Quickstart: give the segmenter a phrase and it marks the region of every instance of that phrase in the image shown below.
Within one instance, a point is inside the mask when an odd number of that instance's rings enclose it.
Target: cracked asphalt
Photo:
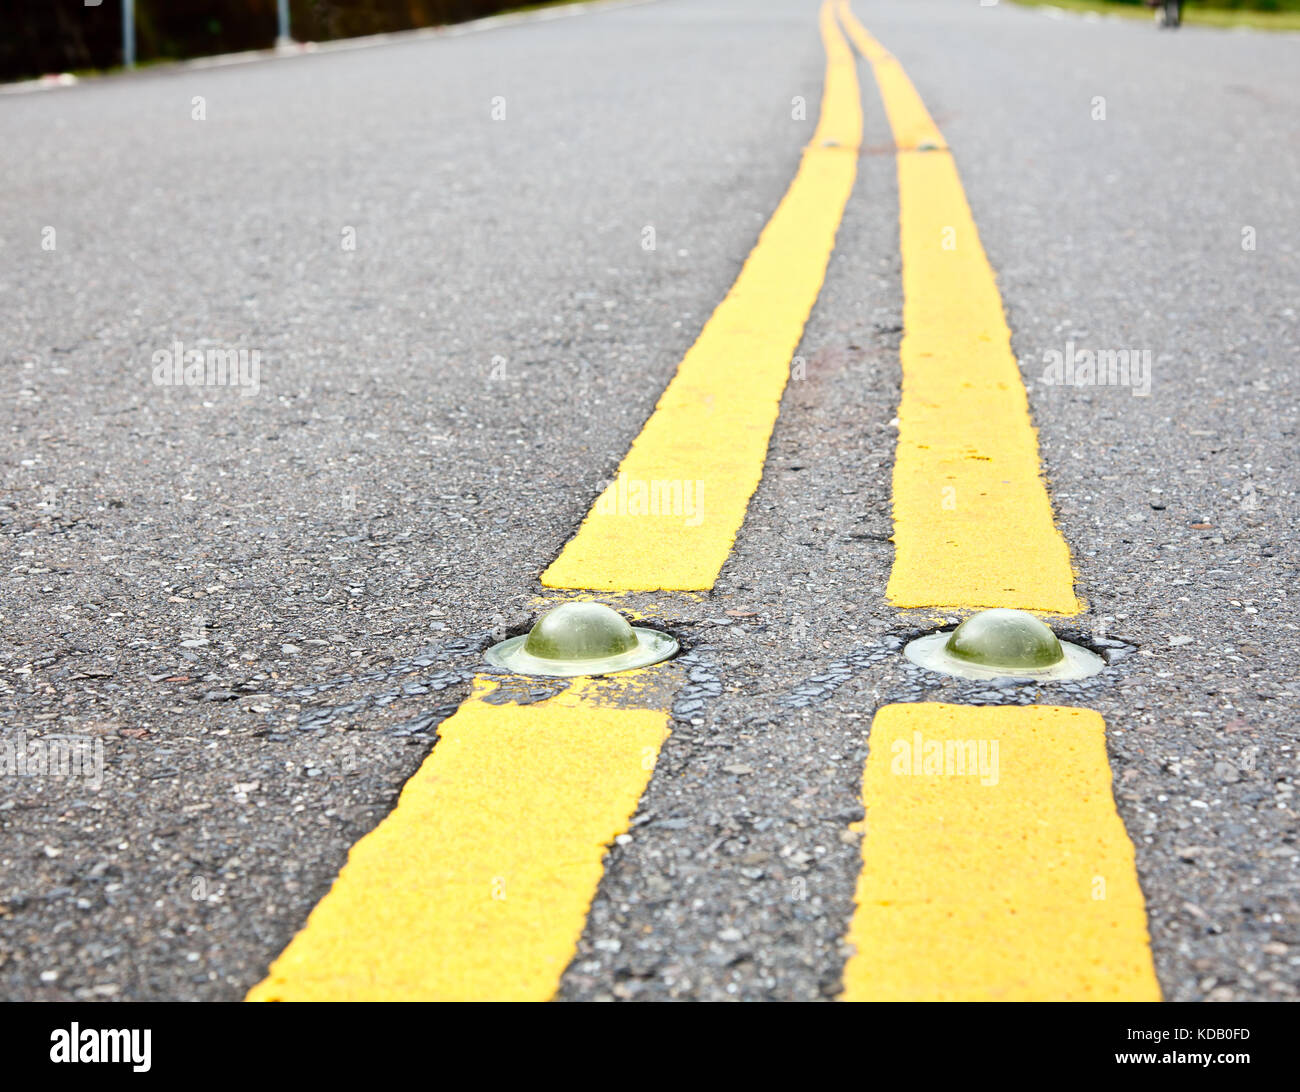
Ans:
[[[660,0],[558,20],[212,69],[163,69],[0,100],[0,307],[6,442],[0,452],[0,724],[12,740],[75,734],[103,747],[103,780],[6,775],[0,795],[0,994],[11,1000],[236,1000],[257,982],[428,752],[493,640],[522,631],[537,612],[539,580],[609,478],[789,184],[816,120],[824,62],[811,0]],[[1050,17],[1040,10],[936,0],[856,0],[854,12],[905,67],[952,148],[1014,334],[1053,503],[1089,610],[1058,628],[1111,661],[1102,674],[1075,684],[993,686],[926,674],[899,654],[905,638],[957,621],[887,604],[901,301],[894,149],[868,64],[859,63],[866,133],[857,182],[772,440],[763,480],[714,592],[611,596],[683,640],[673,728],[630,831],[615,844],[560,999],[829,999],[838,992],[859,857],[860,781],[872,711],[890,701],[1087,704],[1105,717],[1117,808],[1135,845],[1160,985],[1167,1000],[1295,1000],[1300,983],[1300,823],[1297,818],[1297,327],[1300,83],[1291,36]],[[175,343],[261,352],[259,392],[155,385],[153,355]],[[1046,358],[1068,348],[1150,350],[1151,392],[1043,383]],[[511,698],[537,701],[551,691],[531,680]]]

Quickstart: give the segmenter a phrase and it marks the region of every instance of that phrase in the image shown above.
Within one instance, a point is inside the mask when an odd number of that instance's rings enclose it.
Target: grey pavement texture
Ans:
[[[535,612],[538,580],[610,475],[784,192],[817,116],[824,62],[812,0],[661,0],[547,23],[202,71],[163,70],[0,100],[0,307],[6,442],[0,453],[0,727],[34,738],[70,732],[103,741],[104,786],[50,777],[8,778],[0,799],[0,996],[15,999],[236,999],[259,978],[427,752],[494,634],[519,632]],[[1113,668],[1081,685],[995,688],[928,675],[902,661],[898,644],[937,619],[885,603],[901,301],[893,148],[868,64],[859,64],[867,128],[858,179],[802,349],[808,378],[791,382],[749,517],[713,594],[627,596],[684,639],[688,688],[631,832],[613,849],[562,999],[821,999],[837,993],[857,865],[860,778],[872,710],[893,699],[1086,704],[1105,715],[1119,811],[1136,845],[1161,985],[1169,1000],[1294,1000],[1300,975],[1300,851],[1296,810],[1296,312],[1300,89],[1295,37],[1078,19],[956,0],[855,0],[858,18],[901,60],[951,145],[1000,286],[1042,442],[1044,470],[1091,609],[1062,628],[1085,641],[1123,641]],[[175,342],[262,351],[260,391],[155,386],[152,357]],[[1067,346],[1152,350],[1151,393],[1043,385],[1043,356]]]

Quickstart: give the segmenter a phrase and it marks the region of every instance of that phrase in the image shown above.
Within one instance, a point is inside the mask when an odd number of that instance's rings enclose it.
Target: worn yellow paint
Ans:
[[[1114,807],[1102,716],[1090,710],[1059,707],[974,707],[923,703],[885,706],[874,717],[864,778],[865,832],[855,911],[847,938],[855,950],[844,971],[844,1000],[1159,1000],[1132,846]],[[930,744],[981,742],[997,744],[995,776],[956,772],[957,747],[945,766],[926,767]]]
[[[805,324],[820,291],[842,213],[855,178],[862,122],[855,63],[827,2],[821,10],[820,27],[828,60],[819,122],[794,179],[728,293],[703,328],[619,468],[619,475],[597,500],[578,531],[541,578],[546,587],[628,590],[704,590],[711,589],[730,551],[760,478],[781,398]]]
[[[1084,608],[1076,596],[1068,547],[1055,525],[1046,487],[1041,477],[1037,439],[994,275],[982,246],[952,156],[902,67],[865,31],[844,2],[839,9],[849,35],[872,65],[898,148],[897,160],[905,327],[901,347],[902,395],[893,490],[895,559],[887,589],[887,597],[898,607],[1011,607],[1074,615]]]
[[[598,602],[613,607],[629,621],[635,623],[639,621],[661,619],[689,606],[707,602],[707,597],[704,593],[678,592],[652,599],[630,592],[571,590],[548,590],[544,594],[532,596],[529,602],[531,609],[539,614],[564,602]],[[639,605],[633,605],[627,601],[634,597]]]
[[[639,706],[639,671],[603,680],[578,680],[552,699],[532,705],[491,704],[492,681],[477,680],[474,694],[440,727],[438,745],[403,789],[396,809],[353,847],[337,880],[248,1000],[546,1000],[553,995],[578,942],[599,879],[606,847],[627,828],[669,729],[667,712]]]

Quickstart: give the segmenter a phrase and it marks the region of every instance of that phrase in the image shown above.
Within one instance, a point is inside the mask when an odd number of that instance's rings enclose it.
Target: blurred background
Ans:
[[[122,0],[105,0],[90,7],[85,0],[0,0],[0,80],[15,80],[47,74],[111,68],[122,63]],[[274,44],[277,31],[277,0],[135,0],[137,63],[266,48]],[[300,41],[321,41],[430,26],[472,19],[523,6],[523,0],[290,0],[291,36]]]
[[[0,0],[0,83],[62,72],[79,73],[113,68],[123,63],[122,0]],[[135,0],[136,60],[139,64],[272,47],[277,37],[277,0]],[[289,0],[291,37],[301,42],[316,42],[458,22],[519,8],[550,6],[525,0]],[[1230,25],[1239,21],[1279,29],[1300,26],[1300,0],[1191,0],[1190,21]],[[1014,0],[1021,3],[1050,3],[1065,8],[1144,15],[1142,0]],[[1261,22],[1232,13],[1265,13]]]

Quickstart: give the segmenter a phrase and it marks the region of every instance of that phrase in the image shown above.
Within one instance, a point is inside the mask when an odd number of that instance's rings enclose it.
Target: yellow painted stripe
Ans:
[[[866,811],[863,862],[848,939],[855,950],[844,971],[844,1000],[1159,1000],[1133,849],[1112,801],[1102,717],[1089,709],[1053,707],[973,707],[924,703],[885,706],[873,719],[863,792]],[[957,747],[944,759],[945,744],[978,745],[982,739],[992,776],[957,772]]]
[[[901,350],[902,395],[893,490],[895,559],[886,595],[898,607],[1010,607],[1072,614],[1084,609],[1076,596],[1068,547],[1056,527],[1040,469],[1038,444],[993,272],[984,252],[952,156],[902,67],[865,31],[842,0],[840,12],[850,37],[871,62],[897,144],[904,316]]]
[[[474,694],[440,728],[437,746],[402,791],[397,808],[354,847],[333,886],[248,1000],[546,1000],[553,995],[575,948],[600,877],[605,849],[628,826],[669,728],[666,711],[637,707],[641,671],[606,680],[578,680],[555,698],[534,705],[490,704],[494,682],[477,679]]]
[[[575,536],[541,578],[546,587],[627,590],[706,590],[712,587],[728,555],[759,481],[793,355],[819,292],[845,204],[853,186],[863,123],[854,61],[827,2],[821,9],[820,26],[828,60],[819,122],[795,178],[729,292],[704,327],[621,464],[615,482],[601,494]]]

